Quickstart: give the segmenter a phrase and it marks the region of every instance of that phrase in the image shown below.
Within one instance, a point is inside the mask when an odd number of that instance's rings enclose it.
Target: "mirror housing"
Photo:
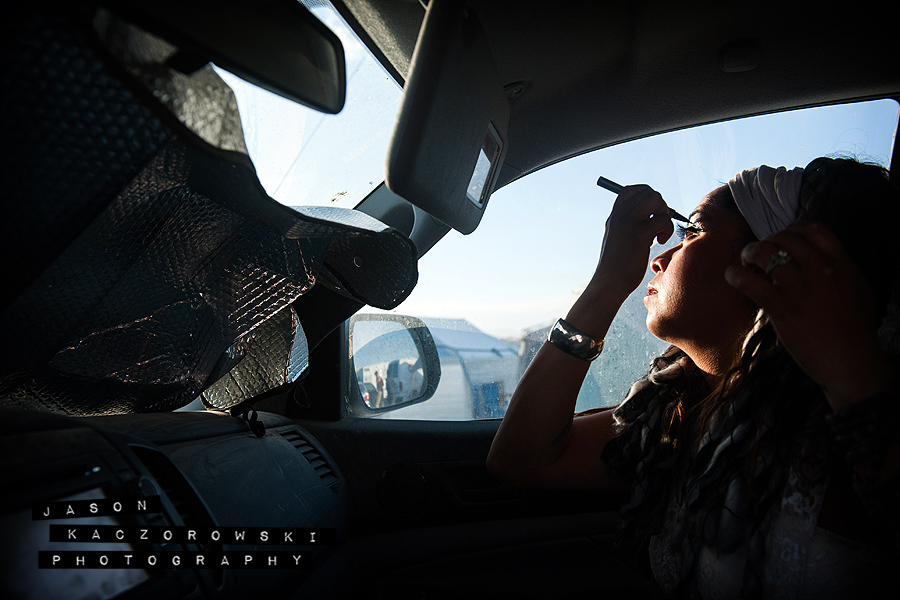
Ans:
[[[342,44],[334,33],[296,0],[234,0],[218,3],[201,0],[111,0],[105,4],[138,25],[176,45],[182,54],[181,61],[199,66],[211,61],[247,81],[296,102],[325,113],[336,114],[343,108],[346,93],[345,60]]]
[[[440,380],[441,368],[436,345],[428,328],[421,320],[411,316],[388,314],[362,314],[353,316],[349,321],[349,345],[350,365],[347,390],[348,414],[355,416],[367,416],[373,413],[386,412],[426,401],[434,395]]]

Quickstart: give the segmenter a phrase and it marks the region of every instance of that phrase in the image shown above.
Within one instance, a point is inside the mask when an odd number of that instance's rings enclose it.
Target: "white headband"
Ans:
[[[728,184],[738,208],[754,234],[760,240],[782,230],[797,220],[800,207],[800,190],[804,168],[797,167],[789,171],[784,167],[773,168],[764,165],[757,168],[743,171],[735,176]]]

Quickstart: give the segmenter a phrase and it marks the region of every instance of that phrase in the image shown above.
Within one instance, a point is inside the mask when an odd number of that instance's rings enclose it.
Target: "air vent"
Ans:
[[[185,525],[196,526],[214,526],[213,522],[202,503],[188,482],[182,474],[166,456],[155,450],[140,446],[130,446],[132,451],[146,468],[173,506]]]
[[[296,430],[289,430],[291,431],[281,432],[282,436],[296,448],[300,451],[300,452],[312,466],[317,474],[327,485],[337,481],[338,479],[334,471],[318,450],[313,446]]]
[[[130,449],[144,466],[155,481],[157,485],[169,500],[184,525],[195,527],[214,527],[215,525],[204,505],[188,481],[181,472],[162,452],[142,446],[130,446]],[[213,588],[218,589],[224,584],[224,572],[222,568],[212,568],[210,572],[210,581]],[[199,551],[222,552],[222,545],[216,543],[198,544]]]

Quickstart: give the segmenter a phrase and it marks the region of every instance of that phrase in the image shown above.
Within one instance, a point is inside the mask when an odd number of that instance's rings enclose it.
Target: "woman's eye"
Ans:
[[[691,224],[686,226],[678,225],[678,229],[677,234],[680,240],[683,241],[691,238],[698,234],[703,232],[703,229],[697,225]]]

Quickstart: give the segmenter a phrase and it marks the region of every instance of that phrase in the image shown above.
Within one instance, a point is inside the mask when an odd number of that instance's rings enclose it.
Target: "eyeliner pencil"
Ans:
[[[597,181],[597,185],[618,195],[625,187],[601,176]],[[683,216],[672,208],[668,208],[669,216],[675,220],[690,223],[689,219]]]

